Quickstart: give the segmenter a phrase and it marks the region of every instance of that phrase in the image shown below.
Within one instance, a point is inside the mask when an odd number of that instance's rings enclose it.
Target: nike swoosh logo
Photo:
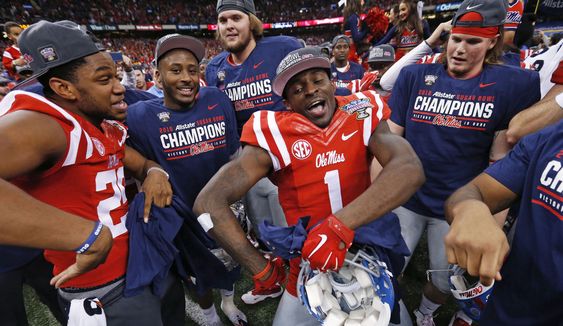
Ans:
[[[347,141],[349,139],[358,132],[357,130],[348,135],[346,135],[343,133],[341,137],[341,138],[343,141]]]
[[[493,83],[480,83],[479,86],[481,88],[483,88],[496,84],[496,82],[491,82]]]
[[[321,240],[317,245],[315,248],[308,257],[309,259],[312,256],[324,245],[327,240],[327,236],[324,234],[319,234],[319,236],[321,239]]]
[[[477,4],[479,5],[469,6],[467,8],[468,11],[479,7],[483,5],[481,4]]]
[[[208,110],[212,110],[216,107],[217,107],[218,104],[213,104],[215,105],[208,105]]]
[[[256,69],[265,61],[264,60],[260,61],[260,62],[253,65],[253,68]]]

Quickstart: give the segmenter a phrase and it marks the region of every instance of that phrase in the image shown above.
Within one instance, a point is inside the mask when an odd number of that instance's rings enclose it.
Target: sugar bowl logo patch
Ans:
[[[47,63],[55,61],[59,59],[58,55],[56,51],[53,47],[49,46],[47,47],[45,47],[39,50],[39,52],[44,62]]]
[[[226,78],[226,74],[225,71],[222,70],[217,73],[217,77],[220,82],[224,82],[225,78]]]
[[[361,99],[357,99],[352,101],[347,104],[340,107],[340,111],[341,110],[351,115],[355,113],[357,120],[363,120],[370,117],[369,113],[365,111],[373,106],[368,98],[363,98]]]
[[[105,148],[102,142],[96,138],[93,137],[91,138],[94,145],[94,146],[100,155],[100,156],[104,156],[105,154]]]
[[[157,114],[157,115],[161,122],[168,122],[170,119],[170,113],[168,112],[161,112]]]
[[[437,80],[438,76],[434,75],[425,75],[424,79],[425,85],[430,86],[434,84],[435,84],[436,80]]]

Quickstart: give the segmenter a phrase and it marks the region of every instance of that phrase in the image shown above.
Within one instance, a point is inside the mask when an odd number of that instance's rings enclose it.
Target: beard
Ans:
[[[240,39],[237,41],[233,43],[227,43],[226,39],[223,37],[221,37],[221,43],[223,48],[229,52],[234,53],[239,53],[243,51],[248,45],[250,42],[250,37],[249,37],[245,39]]]

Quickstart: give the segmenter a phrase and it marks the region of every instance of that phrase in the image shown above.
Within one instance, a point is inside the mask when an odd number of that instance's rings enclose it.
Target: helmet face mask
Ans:
[[[392,275],[389,271],[386,264],[380,261],[374,251],[367,247],[355,253],[348,252],[344,265],[338,272],[332,271],[324,273],[317,270],[312,270],[307,262],[302,262],[302,267],[298,279],[297,289],[299,298],[311,315],[315,317],[319,322],[329,325],[342,322],[349,319],[354,319],[360,322],[364,321],[370,325],[388,325],[394,301],[393,285],[391,279]]]

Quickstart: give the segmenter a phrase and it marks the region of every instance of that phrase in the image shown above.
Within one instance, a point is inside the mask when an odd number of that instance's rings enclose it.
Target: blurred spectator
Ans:
[[[4,24],[4,36],[13,44],[7,47],[3,53],[2,62],[4,69],[6,69],[12,79],[19,80],[16,69],[27,64],[24,58],[21,57],[21,53],[18,46],[18,40],[19,36],[23,29],[16,22],[9,21]]]

